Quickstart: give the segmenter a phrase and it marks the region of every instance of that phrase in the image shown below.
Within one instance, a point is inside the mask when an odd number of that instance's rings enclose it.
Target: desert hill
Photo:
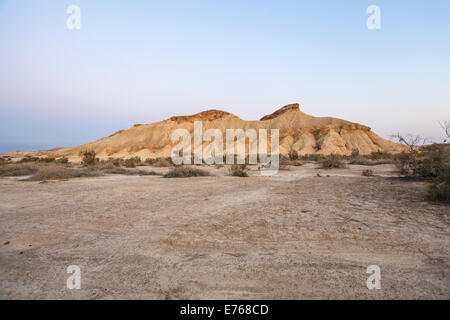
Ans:
[[[377,151],[395,153],[405,150],[404,146],[384,139],[373,133],[369,127],[356,123],[330,117],[316,117],[305,114],[299,108],[298,103],[285,106],[271,114],[263,117],[258,121],[246,121],[228,112],[216,110],[210,110],[187,116],[175,116],[163,121],[147,124],[137,124],[127,130],[121,130],[109,136],[81,146],[70,148],[62,148],[48,152],[48,156],[59,157],[65,156],[70,158],[77,157],[80,151],[89,150],[94,150],[100,158],[138,156],[142,158],[169,157],[174,145],[171,141],[171,134],[173,130],[180,128],[188,129],[192,134],[194,121],[202,120],[204,130],[215,128],[220,129],[225,137],[225,130],[241,128],[245,130],[251,128],[279,129],[280,147],[280,154],[287,154],[292,148],[300,154],[337,154],[348,155],[355,149],[359,150],[360,154],[369,154]]]

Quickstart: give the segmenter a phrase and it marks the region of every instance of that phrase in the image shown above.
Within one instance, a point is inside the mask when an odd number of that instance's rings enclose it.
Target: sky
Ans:
[[[397,132],[417,134],[436,139],[442,135],[437,121],[450,120],[450,0],[398,0],[319,0],[315,1],[213,0],[143,1],[97,0],[0,0],[0,152],[81,145],[138,124],[164,120],[174,115],[187,115],[214,108],[228,111],[246,120],[256,120],[289,103],[299,103],[302,111],[315,116],[332,116],[370,126],[373,131],[386,138]],[[381,11],[380,30],[367,29],[366,22],[370,15],[365,11],[369,5],[377,5]],[[79,5],[81,28],[69,30],[66,23],[70,15],[66,11],[69,5]]]

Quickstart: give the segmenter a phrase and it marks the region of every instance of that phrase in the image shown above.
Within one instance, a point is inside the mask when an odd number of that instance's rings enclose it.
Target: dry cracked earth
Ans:
[[[314,163],[281,171],[275,177],[262,177],[254,167],[249,178],[227,177],[227,168],[208,168],[215,176],[179,179],[165,179],[159,176],[110,176],[74,179],[68,181],[28,182],[15,178],[0,178],[0,298],[5,299],[450,299],[450,247],[449,206],[424,201],[426,183],[397,179],[391,165],[374,166],[375,177],[365,177],[360,174],[365,167],[355,165],[345,169],[319,170]],[[366,268],[371,265],[379,265],[381,272],[381,289],[368,290]],[[78,265],[81,271],[81,288],[71,290],[66,287],[68,265]]]

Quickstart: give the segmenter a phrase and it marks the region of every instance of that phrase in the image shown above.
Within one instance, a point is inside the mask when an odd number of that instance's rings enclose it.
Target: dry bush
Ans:
[[[101,171],[107,174],[113,174],[132,175],[139,175],[143,176],[148,175],[163,175],[161,174],[153,171],[137,170],[128,170],[123,168],[114,167],[110,168],[105,168]]]
[[[34,164],[12,163],[11,164],[7,164],[2,166],[0,166],[0,176],[6,177],[9,176],[26,176],[34,174],[38,169],[38,166]]]
[[[5,165],[9,163],[9,161],[8,160],[4,158],[0,158],[0,166],[3,165]]]
[[[289,158],[282,156],[280,158],[280,165],[283,166],[301,166],[305,163],[303,161],[299,160],[290,160]]]
[[[247,169],[246,164],[232,164],[230,168],[230,174],[231,176],[244,177],[248,177]]]
[[[341,168],[345,168],[346,167],[343,161],[341,156],[334,154],[330,154],[324,159],[320,161],[322,170],[323,169]]]
[[[56,159],[56,161],[55,162],[59,164],[68,164],[69,162],[68,158],[67,157],[64,157]]]
[[[450,148],[444,145],[435,145],[437,144],[423,147],[421,151],[412,150],[409,152],[404,152],[397,155],[394,162],[401,175],[409,177],[422,178],[436,178],[441,175],[445,174],[446,171],[450,170]]]
[[[450,174],[448,170],[447,172],[440,176],[435,179],[432,184],[427,187],[427,193],[426,198],[427,200],[436,201],[444,201],[449,202],[450,200]]]
[[[168,158],[158,158],[154,161],[153,166],[158,167],[172,167],[173,165],[173,164],[170,157]]]
[[[374,173],[372,169],[366,169],[362,171],[362,176],[374,176]]]
[[[367,157],[361,156],[359,156],[355,158],[350,160],[349,163],[350,164],[360,165],[371,166],[386,164],[391,164],[394,162],[391,160],[372,160]]]
[[[350,156],[352,159],[359,157],[360,153],[358,148],[354,148],[352,151],[352,152]]]
[[[322,160],[326,157],[324,155],[320,154],[307,154],[299,156],[300,161],[301,160],[308,161],[312,161],[317,162]]]
[[[192,177],[205,176],[209,176],[210,174],[209,172],[204,170],[195,168],[193,167],[180,166],[173,169],[167,173],[162,177],[167,178],[181,178]]]
[[[39,158],[37,157],[31,157],[30,155],[26,155],[26,156],[22,158],[22,159],[17,162],[18,163],[23,163],[34,162],[38,162],[39,160]]]
[[[136,159],[134,158],[131,158],[124,160],[124,166],[127,168],[135,168],[136,166]]]
[[[38,162],[43,163],[52,163],[56,161],[56,159],[52,157],[45,157],[43,158],[39,158]]]
[[[82,159],[82,164],[85,166],[92,166],[99,162],[99,160],[100,159],[96,158],[96,154],[95,151],[91,150],[92,151],[81,151],[79,155]]]
[[[289,160],[294,161],[294,160],[298,160],[299,158],[298,152],[296,151],[297,150],[291,149],[288,154],[288,156]]]
[[[94,167],[84,168],[69,168],[64,166],[54,165],[49,166],[43,166],[38,168],[37,172],[32,175],[28,180],[31,181],[59,180],[64,180],[72,178],[87,177],[96,177],[104,175],[101,171]]]

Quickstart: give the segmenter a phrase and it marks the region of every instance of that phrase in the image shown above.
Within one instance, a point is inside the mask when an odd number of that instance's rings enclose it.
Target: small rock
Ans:
[[[4,241],[4,245],[9,245],[10,243],[10,241],[6,241],[5,243]]]

